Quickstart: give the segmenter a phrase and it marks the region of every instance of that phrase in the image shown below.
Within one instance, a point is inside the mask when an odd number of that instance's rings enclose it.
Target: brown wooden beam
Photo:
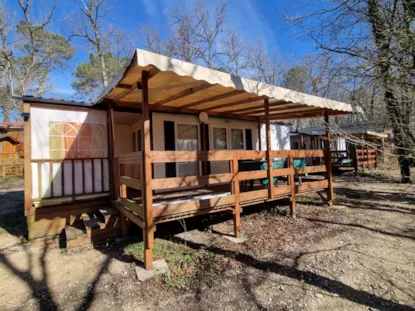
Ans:
[[[272,116],[270,118],[271,122],[273,120],[292,120],[310,118],[315,118],[322,117],[324,113],[322,110],[320,110],[315,112],[299,113],[291,113],[278,115]]]
[[[316,107],[304,106],[298,107],[294,107],[290,106],[292,107],[282,107],[279,109],[275,109],[271,111],[271,108],[270,111],[270,117],[275,116],[273,115],[292,113],[306,113],[310,111],[314,111],[317,109],[321,111],[321,108]],[[253,115],[259,117],[261,117],[262,116],[258,114],[262,114],[263,112],[252,114],[254,113],[247,113],[247,115]]]
[[[327,196],[327,200],[330,208],[333,207],[333,202],[334,194],[333,190],[332,171],[332,166],[331,151],[330,147],[331,143],[331,136],[329,120],[329,116],[327,111],[325,111],[324,114],[325,127],[326,131],[325,152],[325,157],[324,157],[326,168],[325,176],[328,181]]]
[[[272,169],[273,171],[272,163],[272,159],[271,152],[272,148],[271,139],[270,120],[269,115],[269,101],[270,100],[266,99],[264,100],[265,114],[266,136],[266,141],[267,149],[266,156],[268,167],[267,175],[269,183],[268,184],[269,188],[268,191],[269,195],[269,199],[273,199],[273,193],[274,187],[273,182],[273,178]]]
[[[139,80],[134,83],[128,88],[116,95],[111,99],[113,102],[117,102],[118,101],[127,95],[132,92],[136,89],[142,86],[140,80]],[[148,80],[155,76],[158,72],[154,72],[146,71],[148,74]],[[119,84],[122,85],[124,87],[128,86],[125,84]],[[119,86],[117,85],[115,88],[116,88]]]
[[[172,101],[189,96],[206,89],[211,87],[213,86],[209,84],[205,82],[205,83],[202,84],[188,89],[186,89],[174,95],[168,97],[152,105],[153,109],[156,109]]]
[[[262,146],[261,131],[261,121],[258,117],[257,123],[258,121],[258,136],[259,142],[258,140],[259,145],[258,143],[259,148],[257,149],[262,150]]]
[[[129,89],[125,89],[125,90],[119,93],[112,98],[112,101],[116,102],[127,95],[134,91],[136,88],[137,90],[137,83],[134,83]]]
[[[270,110],[269,108],[270,113],[276,111],[287,109],[297,105],[298,104],[289,103],[291,104],[287,104],[281,105],[282,104],[274,105],[270,105]],[[258,108],[260,109],[245,109],[245,113],[241,115],[250,115],[252,114],[264,112],[264,109],[262,108]]]
[[[143,193],[144,219],[144,223],[145,223],[143,231],[144,243],[144,265],[147,270],[151,269],[153,260],[152,251],[154,243],[154,232],[153,213],[152,176],[151,153],[151,129],[149,109],[149,94],[148,89],[149,71],[142,71],[142,118],[143,152],[142,150],[143,158],[142,165],[143,183],[143,188],[142,195]]]
[[[181,114],[179,113],[198,115],[202,110],[178,107],[162,106],[157,109],[154,109],[153,105],[149,105],[149,109],[152,111],[167,112]],[[237,119],[244,120],[248,120],[255,121],[258,119],[255,117],[240,116],[227,112],[215,112],[211,111],[207,113],[209,116],[218,117],[224,117]]]
[[[24,182],[25,186],[24,197],[24,205],[25,215],[28,215],[32,208],[32,173],[31,160],[32,156],[31,149],[31,118],[29,114],[29,118],[24,122]],[[23,112],[30,114],[30,103],[23,103]],[[61,169],[63,172],[63,161],[61,165]],[[64,193],[63,184],[62,186],[62,194]],[[40,192],[39,195],[40,198]]]
[[[218,105],[219,106],[210,107],[206,109],[203,110],[207,112],[217,109],[220,109],[234,106],[253,102],[265,99],[268,98],[265,96],[260,96],[256,97],[245,99],[230,103]],[[230,112],[232,112],[231,110]]]
[[[234,96],[239,95],[245,92],[246,91],[240,90],[233,90],[233,91],[218,95],[205,99],[201,100],[181,106],[181,108],[188,108],[211,102],[212,102],[230,97]]]
[[[110,178],[109,179],[110,195],[113,199],[117,196],[114,194],[118,193],[118,189],[115,189],[115,185],[114,181],[115,177],[114,172],[114,157],[115,139],[114,116],[113,103],[109,103],[108,108],[107,114],[108,130],[109,135],[108,140],[109,144],[108,145],[108,158],[109,164],[108,162],[109,174]],[[103,180],[103,175],[102,178]]]
[[[234,207],[234,212],[233,216],[234,224],[234,234],[236,238],[240,238],[241,224],[240,215],[241,211],[240,204],[240,182],[238,176],[239,169],[238,160],[236,156],[236,154],[235,153],[232,162],[231,160],[232,164],[231,171],[233,175],[232,182],[232,186],[233,194],[235,198]]]
[[[132,87],[132,85],[122,83],[118,83],[120,84],[117,84],[116,88],[121,88],[128,89]]]

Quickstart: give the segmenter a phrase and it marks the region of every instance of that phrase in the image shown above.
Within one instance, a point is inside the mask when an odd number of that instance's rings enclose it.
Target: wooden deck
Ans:
[[[236,206],[246,206],[284,198],[290,198],[305,192],[325,190],[328,186],[328,181],[323,175],[313,175],[303,178],[303,182],[295,181],[298,175],[321,173],[326,172],[326,166],[320,165],[294,169],[290,160],[295,158],[324,157],[323,150],[295,150],[291,151],[271,151],[272,158],[287,159],[288,167],[280,169],[272,169],[271,178],[278,177],[278,181],[271,189],[262,185],[259,180],[268,179],[268,170],[238,172],[238,160],[256,159],[263,160],[267,154],[262,151],[232,151],[199,152],[151,151],[151,163],[214,161],[229,160],[231,173],[166,178],[150,180],[153,193],[152,200],[152,216],[154,224],[185,218],[208,213],[234,210]],[[142,179],[129,177],[126,172],[132,172],[131,167],[127,171],[126,166],[141,166],[142,152],[136,152],[122,155],[115,161],[118,167],[113,170],[121,175],[114,179],[119,181],[119,206],[126,209],[140,219],[139,225],[143,225],[145,221],[145,210],[142,197],[143,185]],[[244,181],[254,181],[252,186]],[[296,212],[292,209],[292,213]]]

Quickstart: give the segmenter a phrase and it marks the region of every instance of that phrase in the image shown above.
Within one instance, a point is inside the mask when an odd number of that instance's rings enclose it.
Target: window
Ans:
[[[193,125],[177,124],[177,139],[176,146],[178,151],[198,151],[198,125]],[[182,177],[183,176],[195,176],[199,175],[199,162],[181,162],[177,164],[178,170],[178,176]]]
[[[49,141],[50,159],[76,158],[105,157],[106,147],[106,130],[105,125],[101,124],[64,122],[56,121],[49,121]]]
[[[198,129],[197,125],[190,125],[178,124],[177,127],[177,150],[182,151],[197,151],[198,149]]]
[[[239,150],[244,149],[243,130],[244,129],[231,129],[231,148],[234,150]]]
[[[226,128],[214,128],[212,129],[213,133],[213,149],[218,150],[226,150],[227,148],[227,141]]]

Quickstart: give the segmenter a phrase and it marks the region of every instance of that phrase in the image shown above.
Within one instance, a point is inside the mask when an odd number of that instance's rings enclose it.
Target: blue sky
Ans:
[[[269,49],[278,49],[281,55],[289,66],[294,65],[305,55],[313,51],[313,45],[309,42],[295,39],[294,29],[288,27],[284,21],[283,16],[287,7],[288,0],[229,0],[228,9],[228,24],[239,32],[244,41],[255,41],[262,39]],[[133,39],[135,47],[140,47],[141,38],[139,30],[142,25],[148,24],[158,29],[163,37],[168,31],[167,13],[170,8],[178,5],[181,0],[113,0],[111,15],[107,17],[108,24],[114,24],[126,31]],[[53,72],[50,76],[50,83],[55,88],[50,92],[44,95],[57,98],[73,99],[74,92],[70,85],[73,80],[71,73],[75,69],[77,64],[88,59],[88,49],[84,43],[78,40],[73,42],[76,49],[76,55],[69,63],[69,68]],[[56,18],[68,15],[75,10],[74,0],[60,0]],[[63,22],[54,25],[54,30],[69,35],[70,22]],[[32,0],[36,4],[35,11],[41,17],[44,3],[52,0]],[[14,0],[8,0],[7,4],[17,12],[17,21],[21,13]],[[186,0],[185,4],[191,6],[194,0]],[[205,0],[210,4],[214,1]]]

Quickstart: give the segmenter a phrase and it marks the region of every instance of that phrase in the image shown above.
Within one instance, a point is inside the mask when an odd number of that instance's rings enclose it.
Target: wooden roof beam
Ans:
[[[210,87],[212,87],[213,86],[207,83],[204,83],[188,89],[186,89],[174,95],[168,97],[152,105],[158,108],[172,101],[189,96],[206,89]]]
[[[206,109],[203,110],[206,112],[208,112],[213,110],[225,108],[234,106],[247,103],[253,102],[266,99],[268,97],[264,96],[259,96],[255,97],[250,97],[252,98],[245,99],[230,103],[218,105],[219,106],[210,107]],[[229,111],[227,112],[232,112],[233,114],[233,111]]]
[[[134,91],[135,89],[140,88],[141,88],[141,78],[140,79],[136,81],[136,82],[129,86],[129,85],[121,83],[118,84],[114,87],[116,88],[120,87],[121,88],[125,88],[123,91],[114,96],[111,100],[114,102],[116,102],[120,100],[127,95]],[[150,71],[149,74],[149,80],[157,74],[159,72],[154,71]],[[137,86],[139,86],[140,84],[140,87]]]
[[[149,109],[153,111],[163,112],[176,113],[182,113],[189,114],[198,115],[202,110],[188,108],[176,107],[166,106],[162,106],[156,109],[155,109],[154,105],[149,105]],[[208,115],[214,117],[224,117],[237,119],[246,120],[250,120],[257,121],[257,118],[255,117],[233,115],[232,113],[226,112],[208,112]]]
[[[115,102],[119,101],[121,99],[130,93],[134,91],[137,87],[138,82],[130,86],[130,88],[124,90],[113,97],[112,100]]]
[[[287,120],[295,120],[300,119],[315,118],[322,117],[324,114],[324,109],[321,109],[316,111],[310,112],[303,112],[292,113],[294,112],[279,115],[271,116],[270,115],[270,120],[282,120],[280,121]],[[261,118],[262,121],[265,118]]]
[[[293,106],[289,107],[282,107],[278,109],[274,109],[270,115],[270,116],[275,115],[279,113],[286,114],[284,113],[294,112],[292,113],[301,112],[306,112],[314,110],[321,109],[321,108],[316,107],[312,106],[300,105],[301,106],[297,105]],[[261,112],[251,113],[246,114],[249,115],[258,117],[262,117],[263,116],[258,114],[264,113],[262,111]]]
[[[233,91],[218,95],[205,99],[192,103],[181,106],[181,108],[188,108],[211,102],[234,96],[239,95],[245,92],[246,91],[240,90],[235,90]]]
[[[288,109],[298,105],[298,104],[291,103],[289,104],[281,105],[281,104],[273,106],[274,107],[269,108],[270,114],[271,116],[272,114],[272,112],[280,111]],[[242,114],[240,115],[249,115],[261,113],[265,113],[264,110],[265,109],[255,109]]]

